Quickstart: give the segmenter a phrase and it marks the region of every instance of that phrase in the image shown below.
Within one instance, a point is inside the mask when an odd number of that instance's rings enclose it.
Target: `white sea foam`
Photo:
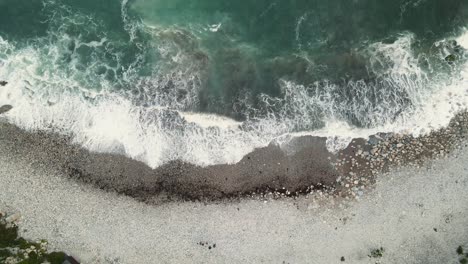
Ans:
[[[104,89],[100,91],[85,90],[87,99],[77,95],[74,90],[68,91],[62,87],[73,87],[77,89],[84,89],[72,78],[63,78],[59,69],[55,69],[39,74],[42,59],[41,54],[32,48],[18,50],[2,39],[0,49],[8,49],[12,55],[2,61],[3,66],[0,70],[0,79],[8,79],[9,85],[0,89],[0,104],[10,104],[15,107],[6,116],[10,121],[28,130],[51,130],[61,133],[73,135],[76,142],[93,151],[104,152],[118,152],[145,162],[151,166],[155,167],[174,159],[180,159],[202,165],[236,162],[245,154],[268,143],[257,136],[240,130],[237,122],[221,117],[183,112],[172,120],[165,120],[170,113],[166,113],[164,107],[156,106],[137,106],[128,98]],[[172,104],[170,106],[177,110],[176,105]]]
[[[457,39],[458,44],[462,46],[463,48],[468,49],[468,34],[466,32],[468,32],[468,29],[466,28],[464,29],[465,33],[463,34],[459,37]]]
[[[194,123],[204,128],[217,127],[227,129],[231,128],[232,129],[236,129],[243,124],[239,122],[232,119],[221,116],[219,116],[212,114],[206,114],[187,112],[178,112],[187,122]]]
[[[319,106],[325,114],[325,126],[313,131],[305,131],[291,134],[297,136],[311,135],[329,137],[329,150],[335,151],[346,146],[346,141],[356,137],[366,137],[381,132],[395,132],[418,135],[426,134],[433,130],[446,126],[455,114],[466,109],[468,105],[468,64],[462,65],[460,74],[451,77],[444,75],[445,79],[433,74],[426,74],[418,65],[416,56],[411,52],[412,34],[404,34],[395,42],[390,44],[378,43],[372,44],[369,50],[372,58],[371,65],[374,71],[384,76],[394,90],[384,92],[380,95],[389,100],[383,100],[381,105],[374,108],[370,102],[365,102],[370,97],[364,93],[372,92],[373,87],[363,83],[352,84],[356,90],[355,103],[347,104],[334,101],[333,91],[334,87],[324,86],[319,87],[325,92],[317,96],[310,97],[307,92],[309,88],[288,82],[286,87],[295,99],[294,108],[303,114],[295,123],[307,122],[307,111],[304,107]],[[406,99],[412,102],[412,107],[400,113],[396,119],[389,119],[398,102],[392,102],[391,99],[399,99],[398,95],[391,98],[391,93],[400,92],[407,95]],[[358,128],[345,122],[342,113],[362,113],[361,120],[366,120],[370,124],[375,124],[368,128]],[[468,31],[466,31],[456,40],[464,47],[468,35]]]
[[[201,165],[207,165],[238,162],[244,155],[256,148],[266,146],[273,140],[280,141],[290,136],[311,135],[328,137],[328,148],[333,151],[343,148],[351,137],[365,137],[378,132],[400,132],[420,134],[446,125],[455,113],[466,108],[468,101],[467,85],[468,81],[468,65],[463,69],[460,76],[446,80],[427,75],[418,66],[417,59],[411,50],[412,34],[405,34],[392,44],[374,43],[365,51],[371,54],[373,71],[385,77],[388,90],[380,90],[363,82],[351,82],[347,87],[355,93],[350,102],[336,97],[339,86],[323,83],[308,87],[288,82],[283,83],[284,99],[264,98],[270,104],[283,104],[280,110],[247,122],[248,130],[238,122],[214,115],[192,113],[191,108],[197,103],[198,87],[198,66],[187,63],[171,72],[152,76],[146,79],[135,80],[135,85],[141,88],[140,95],[148,97],[138,104],[127,94],[113,91],[110,83],[104,78],[98,83],[99,87],[86,87],[78,80],[85,79],[97,66],[104,66],[108,72],[116,72],[119,66],[93,65],[84,72],[74,69],[80,67],[75,58],[71,57],[70,70],[60,68],[61,47],[72,40],[76,49],[83,46],[93,49],[106,45],[105,37],[85,44],[64,34],[57,43],[52,43],[41,51],[34,46],[19,48],[0,37],[0,45],[0,79],[8,80],[9,85],[0,89],[0,104],[10,104],[15,107],[5,116],[12,122],[26,129],[52,130],[61,133],[73,135],[76,142],[93,151],[121,153],[156,167],[175,158]],[[372,128],[357,128],[345,122],[347,113],[352,113],[361,122]],[[413,107],[399,110],[401,94],[405,95]],[[169,51],[166,56],[172,56],[174,51],[184,63],[190,59],[179,50]],[[378,106],[367,100],[372,96],[381,96]],[[468,33],[464,33],[457,41],[465,47]],[[159,88],[170,84],[177,88],[163,93]],[[317,120],[324,120],[323,128],[316,124]],[[132,76],[131,67],[124,76]],[[181,89],[186,90],[181,95],[176,93]],[[45,65],[56,65],[49,69]]]

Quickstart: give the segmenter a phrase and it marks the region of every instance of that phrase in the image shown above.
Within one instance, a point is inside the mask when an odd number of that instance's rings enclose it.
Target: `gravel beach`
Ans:
[[[347,178],[351,180],[354,176],[343,177],[337,186],[349,184],[348,189],[359,195],[340,195],[317,189],[308,195],[270,199],[257,195],[231,200],[224,199],[207,202],[184,202],[153,199],[153,205],[140,202],[131,197],[118,194],[119,190],[105,193],[97,186],[79,181],[63,173],[61,159],[52,152],[43,151],[39,156],[32,150],[43,148],[44,139],[40,145],[35,139],[46,134],[13,134],[10,130],[8,135],[35,135],[21,138],[22,142],[28,142],[30,151],[8,147],[11,142],[2,137],[2,154],[0,158],[0,205],[6,212],[21,212],[19,222],[21,235],[30,239],[47,238],[51,250],[65,251],[84,263],[215,263],[225,262],[238,263],[341,263],[343,258],[346,263],[453,263],[458,259],[456,248],[468,243],[467,217],[468,151],[461,141],[452,146],[453,151],[415,165],[388,167],[390,171],[372,178],[372,186],[364,188],[344,182]]]
[[[142,163],[117,155],[91,153],[70,143],[65,137],[39,132],[27,132],[6,123],[1,123],[0,148],[0,206],[9,213],[20,212],[20,233],[28,239],[46,238],[50,243],[50,249],[64,251],[78,258],[83,263],[149,263],[159,258],[164,263],[191,263],[194,259],[204,263],[234,262],[255,263],[339,263],[344,258],[347,263],[422,263],[448,263],[457,259],[454,248],[468,243],[468,207],[466,190],[468,179],[466,130],[467,114],[462,112],[454,118],[448,127],[417,138],[408,135],[380,134],[367,140],[355,139],[348,148],[335,155],[328,152],[324,144],[325,139],[306,137],[297,139],[285,147],[270,146],[247,155],[239,164],[202,168],[176,162],[154,171]],[[239,167],[244,174],[225,181]],[[168,180],[168,170],[182,178]],[[195,176],[190,177],[191,172],[207,180],[197,181]],[[291,148],[298,150],[290,157]]]
[[[377,174],[388,171],[392,167],[404,165],[420,166],[425,160],[446,155],[454,149],[464,145],[463,140],[468,134],[468,113],[462,112],[454,117],[448,127],[417,137],[407,134],[378,134],[366,139],[354,138],[347,148],[336,153],[330,153],[326,147],[326,138],[307,136],[296,138],[282,145],[275,144],[253,151],[236,164],[201,167],[179,161],[173,161],[153,170],[143,163],[120,155],[91,152],[71,142],[68,138],[55,134],[40,132],[27,132],[5,122],[0,122],[0,143],[4,153],[17,158],[26,158],[35,166],[53,169],[69,178],[92,185],[100,189],[127,195],[140,201],[151,202],[165,200],[197,200],[208,201],[224,199],[236,199],[249,196],[281,198],[279,197],[305,195],[316,189],[322,189],[341,196],[356,195],[356,188],[371,186]]]

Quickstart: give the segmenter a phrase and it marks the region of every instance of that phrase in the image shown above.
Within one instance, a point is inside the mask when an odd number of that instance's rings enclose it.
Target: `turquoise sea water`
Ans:
[[[217,148],[242,133],[242,140],[253,146],[259,146],[284,133],[311,131],[323,128],[328,120],[338,120],[357,128],[373,128],[391,123],[406,115],[410,116],[431,93],[460,76],[465,60],[465,50],[454,40],[468,24],[468,2],[461,0],[408,0],[386,1],[364,0],[343,1],[333,0],[245,0],[241,1],[205,0],[0,0],[0,78],[9,81],[11,86],[1,101],[27,105],[40,109],[65,104],[63,100],[80,101],[89,108],[109,100],[129,103],[130,112],[139,112],[136,116],[129,115],[127,121],[145,131],[156,129],[167,139],[189,138],[194,134],[202,134],[209,148]],[[240,122],[240,131],[219,137],[219,132],[189,126],[179,112],[213,114]],[[56,109],[39,111],[34,128],[55,127],[67,133],[83,133],[84,128],[76,129],[91,113],[79,116],[65,124]],[[17,113],[13,120],[27,127],[31,122]],[[172,153],[161,160],[181,158],[181,154]],[[93,144],[100,139],[86,138],[81,141]],[[121,143],[124,152],[130,152],[128,143]],[[86,120],[90,128],[97,122]],[[135,138],[131,144],[139,144]]]

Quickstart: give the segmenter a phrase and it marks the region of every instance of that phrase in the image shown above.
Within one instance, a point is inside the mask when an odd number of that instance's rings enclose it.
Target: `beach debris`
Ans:
[[[0,115],[5,113],[9,111],[13,108],[11,105],[4,105],[0,107]]]

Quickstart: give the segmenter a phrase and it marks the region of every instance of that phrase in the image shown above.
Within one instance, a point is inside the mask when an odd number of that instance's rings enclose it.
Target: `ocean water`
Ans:
[[[255,148],[306,134],[328,136],[330,150],[345,146],[351,136],[366,136],[376,132],[405,131],[417,134],[445,125],[453,114],[465,108],[468,101],[468,66],[467,62],[468,36],[468,2],[461,0],[410,0],[384,1],[359,0],[347,1],[329,0],[246,0],[242,1],[208,0],[0,0],[0,79],[9,82],[5,87],[0,87],[0,104],[10,104],[14,108],[5,115],[8,121],[30,130],[48,130],[72,136],[75,142],[93,151],[120,153],[145,162],[153,167],[178,159],[201,165],[235,163]]]

